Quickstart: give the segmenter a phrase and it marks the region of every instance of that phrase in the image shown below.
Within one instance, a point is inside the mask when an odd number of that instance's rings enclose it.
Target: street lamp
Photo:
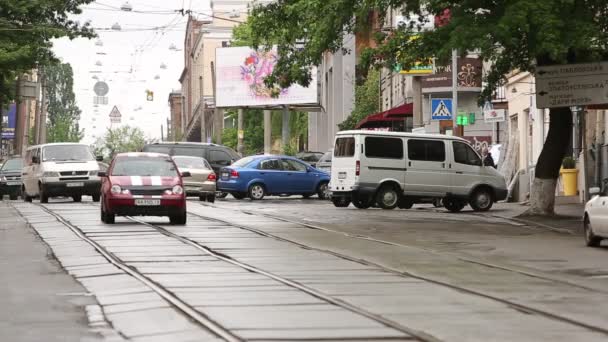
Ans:
[[[121,9],[122,11],[131,12],[133,9],[132,5],[128,2],[128,1],[124,3],[121,7]]]

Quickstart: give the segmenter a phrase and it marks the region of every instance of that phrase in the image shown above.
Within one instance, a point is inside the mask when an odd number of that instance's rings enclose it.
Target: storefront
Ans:
[[[407,103],[389,110],[371,115],[360,121],[355,128],[365,130],[378,130],[404,132],[411,132],[413,127],[413,103]]]

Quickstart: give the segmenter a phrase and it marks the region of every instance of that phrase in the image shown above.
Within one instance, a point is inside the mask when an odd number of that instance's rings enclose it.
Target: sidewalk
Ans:
[[[578,234],[582,233],[582,219],[584,212],[584,204],[571,204],[555,205],[555,211],[556,215],[552,217],[536,216],[530,216],[520,217],[529,207],[529,205],[520,203],[504,203],[496,203],[490,213],[491,215],[503,218],[511,219],[531,224],[542,226],[560,232],[572,234]]]
[[[90,331],[87,324],[88,321],[84,306],[95,303],[92,298],[83,294],[87,291],[69,275],[64,272],[51,255],[49,250],[17,214],[13,208],[0,201],[0,308],[0,341],[22,342],[55,341],[100,341],[100,337]]]

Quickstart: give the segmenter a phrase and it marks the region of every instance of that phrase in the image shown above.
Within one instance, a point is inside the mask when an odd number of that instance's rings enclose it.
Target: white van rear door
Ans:
[[[336,139],[334,149],[334,155],[332,159],[331,174],[331,191],[351,191],[357,180],[356,171],[358,156],[357,144],[355,136],[338,136]]]

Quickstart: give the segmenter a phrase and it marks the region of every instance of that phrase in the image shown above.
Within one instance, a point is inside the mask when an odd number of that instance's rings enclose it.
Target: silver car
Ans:
[[[200,157],[180,156],[174,156],[173,159],[178,167],[180,173],[189,172],[192,176],[183,179],[183,183],[187,196],[199,196],[200,201],[207,201],[212,203],[215,201],[216,193],[216,185],[217,177],[210,164],[205,159]]]
[[[325,153],[318,161],[316,165],[316,168],[327,173],[331,174],[331,165],[332,161],[333,149]]]

